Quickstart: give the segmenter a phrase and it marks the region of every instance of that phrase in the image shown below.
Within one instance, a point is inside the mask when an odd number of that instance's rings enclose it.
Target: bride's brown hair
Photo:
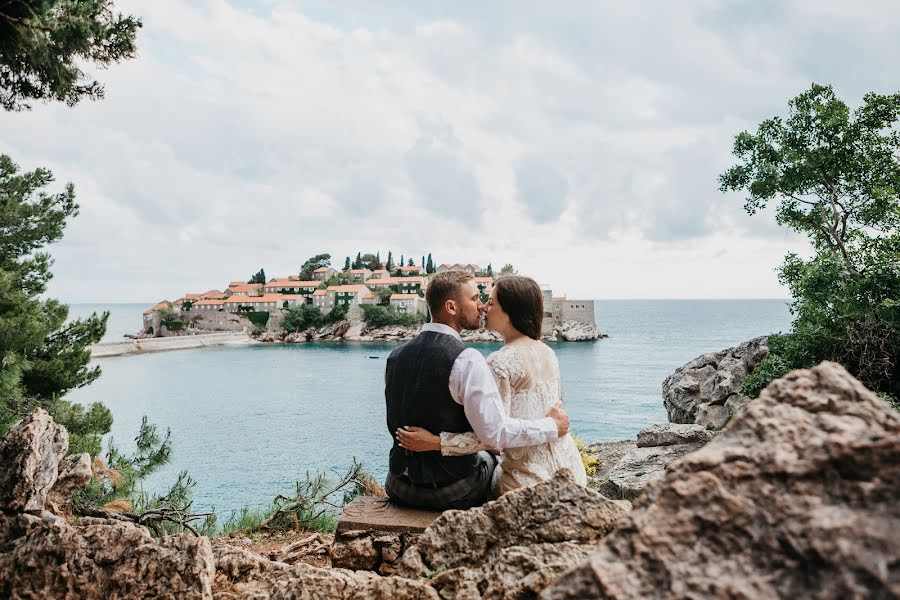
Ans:
[[[499,278],[494,284],[497,300],[503,310],[508,316],[513,327],[521,333],[535,340],[540,340],[542,335],[543,305],[543,295],[537,283],[531,278],[515,275],[509,275]]]

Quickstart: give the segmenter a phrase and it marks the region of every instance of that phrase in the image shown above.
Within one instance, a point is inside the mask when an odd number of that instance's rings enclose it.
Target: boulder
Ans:
[[[621,458],[637,447],[633,440],[614,440],[590,444],[585,451],[597,460],[595,471],[593,475],[589,475],[589,481],[592,487],[596,486],[597,491],[610,498],[619,498],[619,493],[608,481],[609,472]]]
[[[589,341],[599,339],[603,337],[600,331],[592,324],[569,320],[554,328],[554,336],[558,339],[572,342],[579,341]]]
[[[686,424],[667,423],[654,425],[641,431],[637,435],[637,447],[669,446],[679,444],[690,444],[705,443],[712,439],[713,434],[702,426],[694,424]]]
[[[465,511],[447,510],[421,534],[417,543],[404,553],[396,572],[408,578],[434,576],[431,582],[442,598],[508,598],[533,597],[575,562],[587,556],[596,542],[614,528],[617,521],[630,510],[630,502],[612,500],[576,484],[567,471],[562,470],[549,480],[533,486],[512,491],[485,505]]]
[[[634,509],[600,545],[592,557],[563,576],[542,595],[547,600],[583,598],[897,598],[900,593],[900,415],[838,365],[826,362],[811,370],[799,370],[771,383],[758,399],[749,404],[733,422],[704,447],[678,461],[645,491]]]
[[[71,455],[63,459],[59,464],[57,481],[51,489],[48,499],[48,503],[57,507],[67,503],[71,494],[87,485],[92,477],[92,472],[90,456],[87,452],[76,455]]]
[[[296,600],[344,600],[348,598],[364,598],[374,600],[439,600],[437,592],[424,581],[395,577],[383,577],[368,571],[355,572],[343,569],[327,569],[314,567],[301,562],[290,565],[265,559],[246,550],[228,545],[217,545],[214,550],[216,574],[213,590],[216,598],[223,600],[249,599]]]
[[[473,342],[490,343],[498,343],[503,341],[502,336],[497,332],[481,328],[477,330],[465,330],[461,332],[461,338],[463,342],[469,343]]]
[[[47,513],[41,519],[27,513],[18,515],[19,525],[6,531],[13,537],[0,545],[0,598],[121,598],[210,599],[214,568],[213,557],[209,540],[186,534],[169,536],[155,541],[145,528],[128,523],[88,519],[85,526],[72,526],[60,517]]]
[[[68,448],[68,434],[63,427],[55,423],[49,413],[42,409],[36,409],[27,416],[4,437],[0,442],[0,509],[13,512],[40,511],[44,509],[50,490],[57,481],[60,463]]]
[[[758,337],[731,348],[697,357],[679,368],[662,383],[663,400],[671,423],[698,423],[710,429],[721,429],[740,407],[735,404],[745,404],[750,400],[739,393],[743,381],[768,354],[767,337]]]
[[[634,499],[642,492],[649,482],[663,474],[669,464],[702,447],[702,443],[646,447],[638,447],[624,456],[608,472],[607,481],[611,489],[611,496],[615,498]]]

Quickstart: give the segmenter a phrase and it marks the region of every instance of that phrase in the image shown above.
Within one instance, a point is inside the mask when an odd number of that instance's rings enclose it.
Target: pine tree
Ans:
[[[381,268],[381,262],[380,255],[380,251],[376,251],[376,257],[375,259],[378,264],[378,267],[376,268]]]
[[[386,268],[388,271],[392,271],[394,267],[394,265],[391,250],[390,252],[389,250],[387,259]]]
[[[425,267],[426,274],[430,274],[434,273],[435,269],[431,253],[429,253],[427,259]]]
[[[347,256],[345,262],[344,268],[343,270],[348,272],[351,268],[351,263],[350,258],[351,257]]]
[[[401,255],[401,258],[399,264],[398,262],[398,267],[400,267],[404,266],[404,255]]]
[[[490,277],[494,276],[493,275],[493,272],[491,263],[489,263],[486,269],[486,275]]]
[[[414,266],[414,262],[413,258],[409,258],[408,261],[407,266],[412,267]]]
[[[421,258],[421,268],[424,272],[425,266],[425,258],[424,254]]]
[[[353,269],[360,269],[362,266],[362,261],[361,252],[358,252],[355,260],[352,266]]]

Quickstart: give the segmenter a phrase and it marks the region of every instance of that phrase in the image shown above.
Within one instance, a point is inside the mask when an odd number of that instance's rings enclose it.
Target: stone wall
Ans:
[[[249,331],[250,324],[246,316],[236,314],[227,312],[211,311],[181,311],[181,318],[190,322],[195,328],[203,331],[222,332],[244,332]]]

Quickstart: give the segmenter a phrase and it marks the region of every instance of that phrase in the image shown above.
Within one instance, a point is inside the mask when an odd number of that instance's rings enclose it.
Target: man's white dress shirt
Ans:
[[[537,445],[558,439],[558,431],[555,421],[549,417],[532,420],[513,418],[505,414],[496,382],[484,356],[474,348],[467,348],[456,359],[451,370],[449,381],[449,390],[453,399],[464,407],[464,412],[475,434],[483,444],[496,449]],[[452,328],[441,323],[426,323],[421,330],[454,336],[461,341],[460,334]]]

